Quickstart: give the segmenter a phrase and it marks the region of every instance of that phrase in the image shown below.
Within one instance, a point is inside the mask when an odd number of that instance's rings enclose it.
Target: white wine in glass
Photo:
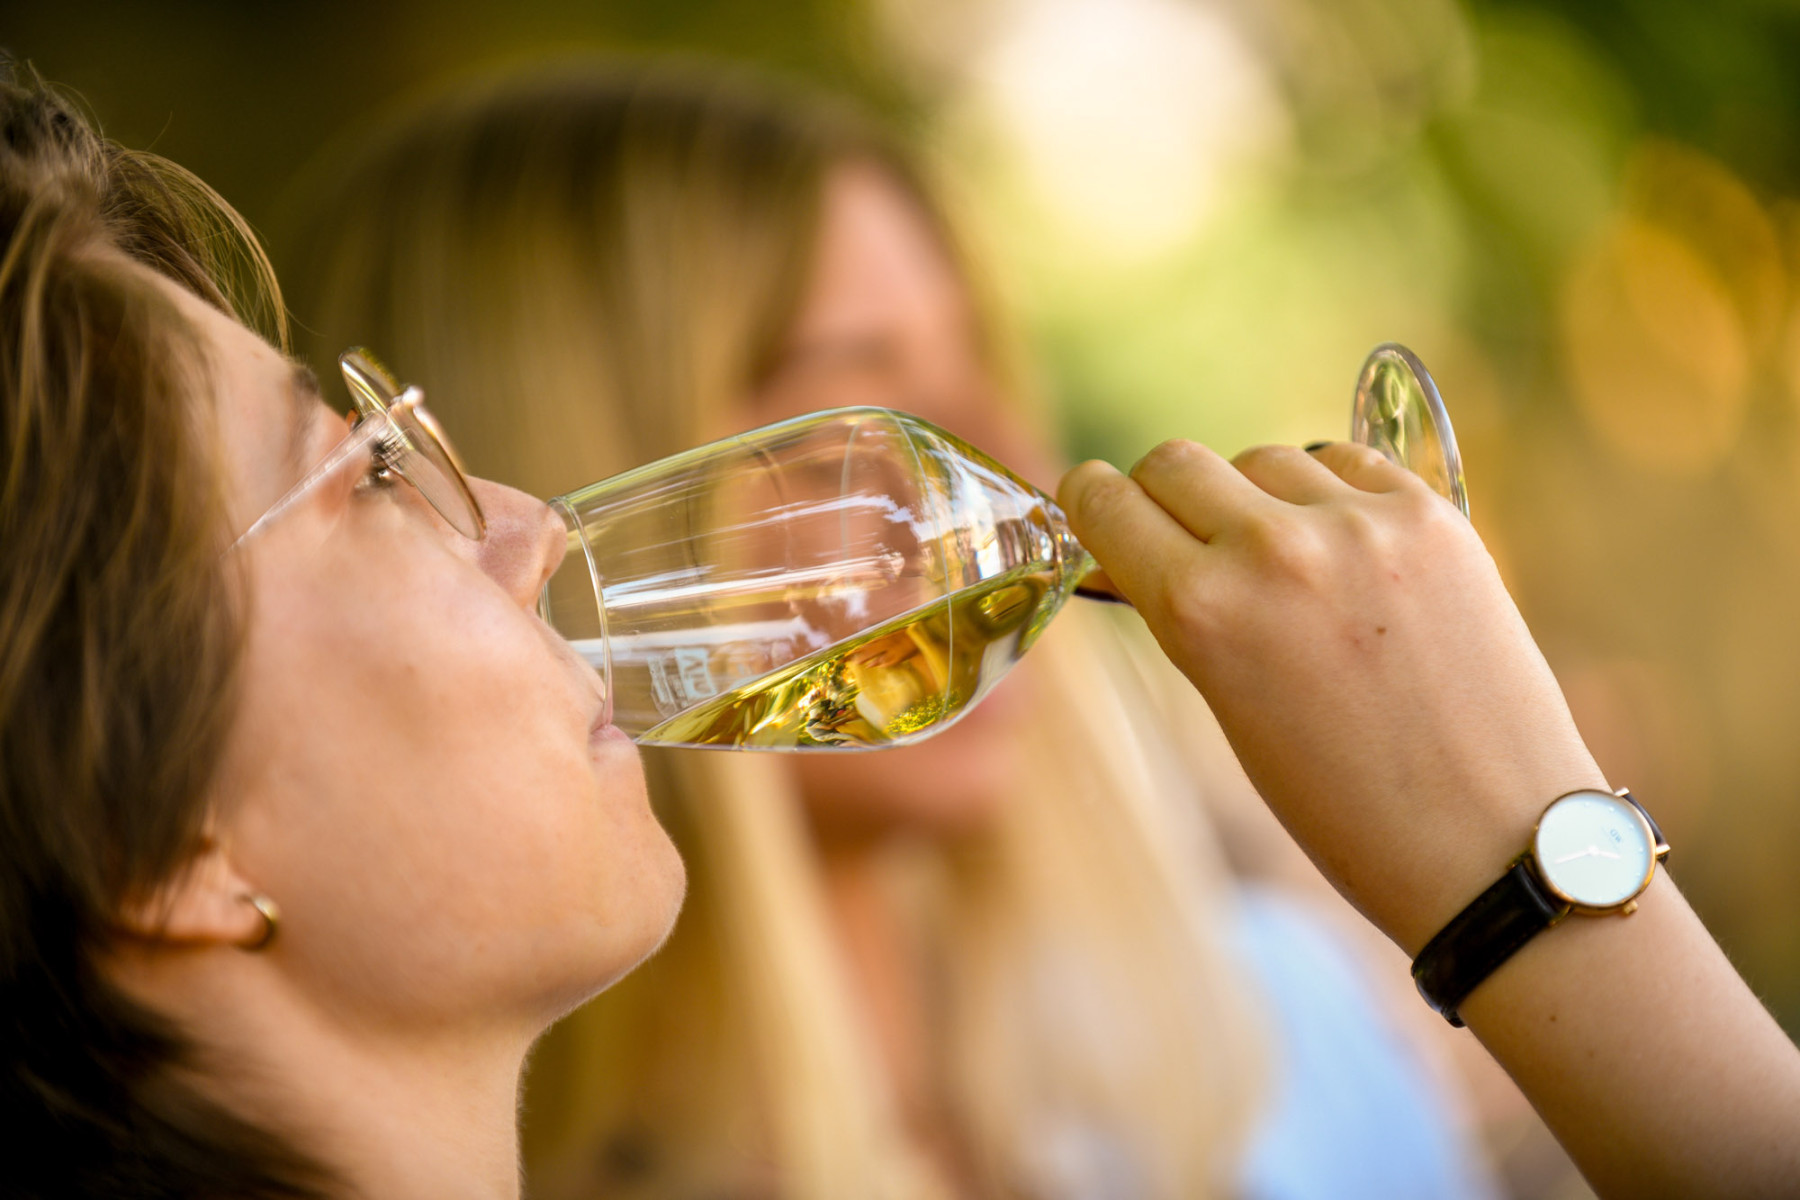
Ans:
[[[614,724],[643,745],[782,750],[873,749],[916,741],[953,724],[1006,673],[1096,567],[1051,499],[978,450],[919,418],[886,409],[850,408],[811,414],[703,446],[552,500],[569,528],[570,552],[543,592],[539,611],[604,674]],[[1434,481],[1452,477],[1458,490],[1438,489],[1465,509],[1453,439],[1428,375],[1407,352],[1386,345],[1372,355],[1356,393],[1357,437]]]

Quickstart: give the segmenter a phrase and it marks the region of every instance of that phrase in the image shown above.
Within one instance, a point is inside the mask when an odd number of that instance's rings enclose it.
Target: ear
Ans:
[[[250,898],[258,891],[236,871],[221,839],[208,830],[194,856],[170,878],[144,897],[125,902],[118,913],[122,932],[145,941],[168,944],[257,946],[267,938],[269,923]]]

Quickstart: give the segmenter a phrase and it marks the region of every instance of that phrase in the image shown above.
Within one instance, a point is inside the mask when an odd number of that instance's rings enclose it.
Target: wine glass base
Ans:
[[[1384,343],[1371,352],[1364,364],[1356,386],[1351,429],[1351,440],[1374,447],[1391,461],[1415,473],[1468,517],[1469,507],[1460,456],[1452,427],[1434,380],[1415,354],[1397,343]]]

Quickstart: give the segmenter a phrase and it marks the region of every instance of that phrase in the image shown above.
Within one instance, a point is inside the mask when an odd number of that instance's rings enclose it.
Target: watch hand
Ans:
[[[1609,859],[1617,860],[1621,858],[1621,854],[1606,851],[1595,847],[1593,852],[1598,856]]]
[[[1553,860],[1553,865],[1558,865],[1595,854],[1599,851],[1597,847],[1591,846],[1583,850]]]

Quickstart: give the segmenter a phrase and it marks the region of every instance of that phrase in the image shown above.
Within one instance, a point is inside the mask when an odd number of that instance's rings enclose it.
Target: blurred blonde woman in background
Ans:
[[[785,756],[649,751],[652,792],[691,869],[690,901],[676,935],[645,969],[560,1026],[536,1052],[526,1100],[526,1154],[538,1195],[860,1198],[954,1197],[1447,1196],[1486,1194],[1441,1102],[1380,1022],[1336,948],[1294,905],[1234,888],[1206,825],[1189,742],[1208,722],[1185,683],[1122,636],[1116,613],[1075,606],[985,705],[934,741],[875,755]],[[321,351],[360,341],[386,348],[396,368],[423,384],[476,470],[546,496],[731,432],[821,407],[878,403],[936,420],[1044,485],[1057,466],[961,246],[912,162],[863,120],[720,67],[583,62],[512,75],[412,110],[336,159],[311,192],[312,231],[301,243],[296,311]]]

